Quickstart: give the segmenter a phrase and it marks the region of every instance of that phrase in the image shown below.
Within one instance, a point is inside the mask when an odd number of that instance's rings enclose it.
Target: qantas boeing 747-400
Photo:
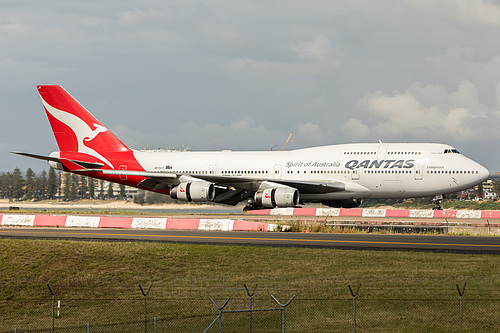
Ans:
[[[463,155],[456,149],[448,145],[431,143],[380,143],[342,144],[287,151],[262,151],[248,152],[227,150],[210,152],[161,151],[157,152],[133,150],[126,146],[64,89],[57,85],[39,85],[38,91],[59,148],[48,156],[16,152],[14,153],[48,161],[49,165],[56,169],[123,184],[168,195],[177,200],[197,202],[211,202],[233,205],[243,201],[247,202],[245,209],[254,209],[280,207],[295,207],[304,203],[321,203],[333,207],[358,207],[364,199],[409,198],[433,196],[437,200],[442,199],[443,195],[467,189],[487,179],[490,175],[486,168]]]

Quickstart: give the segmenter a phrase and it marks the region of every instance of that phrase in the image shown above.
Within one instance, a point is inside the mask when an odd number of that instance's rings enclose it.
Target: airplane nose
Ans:
[[[481,181],[484,181],[489,178],[490,174],[488,169],[481,165],[479,168],[479,177]]]

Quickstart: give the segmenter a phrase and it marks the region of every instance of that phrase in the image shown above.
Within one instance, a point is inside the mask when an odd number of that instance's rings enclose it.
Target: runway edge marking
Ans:
[[[277,224],[256,222],[240,220],[220,219],[198,219],[135,217],[94,216],[64,215],[50,215],[10,214],[4,214],[0,216],[0,226],[25,226],[32,227],[36,226],[45,227],[85,227],[90,228],[153,229],[172,229],[195,230],[236,231],[277,231]]]
[[[487,210],[483,211],[475,210],[434,210],[412,209],[389,209],[367,208],[296,208],[292,209],[288,208],[276,208],[270,209],[247,211],[247,214],[255,215],[292,216],[328,216],[337,217],[341,216],[346,217],[398,217],[407,218],[411,217],[430,218],[445,218],[476,219],[500,219],[500,211],[495,211]]]

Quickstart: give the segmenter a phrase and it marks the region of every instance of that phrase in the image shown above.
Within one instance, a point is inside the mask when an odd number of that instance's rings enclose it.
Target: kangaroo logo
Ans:
[[[46,109],[53,117],[62,122],[70,128],[76,136],[78,145],[78,152],[90,155],[104,162],[114,169],[113,165],[108,160],[93,149],[85,145],[85,142],[90,142],[100,133],[108,131],[103,125],[92,123],[96,127],[93,131],[88,124],[78,117],[70,113],[53,107],[42,98],[42,103]]]

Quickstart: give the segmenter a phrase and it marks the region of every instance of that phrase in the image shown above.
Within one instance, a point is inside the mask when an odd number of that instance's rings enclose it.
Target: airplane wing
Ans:
[[[340,192],[345,190],[345,184],[339,181],[325,182],[314,182],[298,181],[275,179],[273,180],[237,177],[230,177],[207,175],[184,175],[193,181],[200,180],[210,182],[215,184],[217,188],[215,202],[223,202],[247,191],[252,192],[251,195],[265,182],[278,184],[295,188],[302,194]],[[175,173],[120,170],[99,169],[101,170],[87,170],[90,171],[99,171],[106,175],[116,175],[139,176],[148,178],[141,183],[142,187],[149,189],[156,190],[178,185],[181,181],[182,176]]]
[[[139,176],[148,178],[141,182],[138,187],[149,190],[156,191],[168,190],[177,185],[183,181],[206,181],[214,184],[216,193],[213,202],[235,205],[243,200],[251,198],[264,182],[271,184],[278,184],[295,188],[302,194],[315,193],[323,193],[340,192],[345,190],[345,184],[339,181],[323,182],[314,182],[298,181],[274,179],[274,180],[261,179],[237,177],[231,177],[208,175],[182,175],[174,173],[122,170],[115,170],[102,169],[98,170],[87,170],[90,171],[98,171],[108,175],[116,175]],[[181,180],[184,176],[189,180]]]
[[[178,178],[178,175],[174,173],[157,172],[139,171],[118,170],[104,169],[100,169],[98,170],[88,170],[91,171],[97,171],[101,172],[106,175],[116,175],[137,176],[146,177],[152,179],[156,179],[160,181],[169,180],[175,179]]]
[[[243,188],[243,189],[256,191],[264,181],[284,185],[298,189],[302,193],[327,193],[345,191],[345,184],[339,181],[323,182],[313,182],[299,181],[276,179],[257,179],[253,178],[231,177],[204,175],[194,175],[193,177],[201,179],[221,185],[230,186],[237,188]]]

